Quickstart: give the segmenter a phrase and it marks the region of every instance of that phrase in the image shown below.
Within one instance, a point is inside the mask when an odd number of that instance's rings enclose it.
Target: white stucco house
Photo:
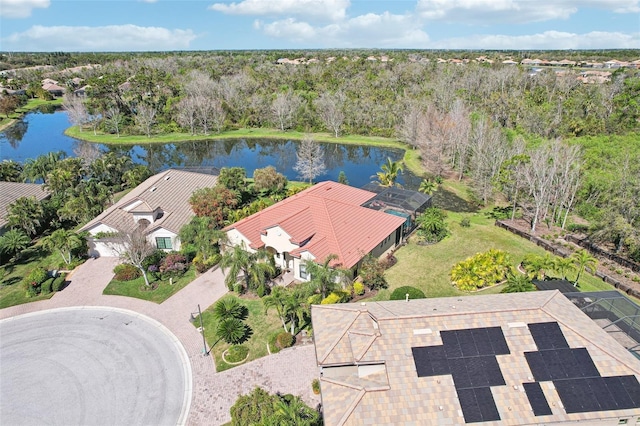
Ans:
[[[170,251],[180,251],[180,241],[178,234],[182,226],[188,223],[194,215],[188,200],[196,189],[216,186],[217,175],[173,169],[169,169],[149,178],[126,195],[120,200],[80,229],[88,232],[89,254],[94,257],[101,256],[117,257],[119,251],[114,240],[113,235],[119,232],[130,232],[139,226],[143,227],[148,239],[159,249]]]
[[[402,241],[405,218],[362,206],[368,201],[376,197],[376,193],[329,181],[317,184],[299,193],[223,229],[227,235],[229,246],[243,245],[249,252],[263,248],[273,254],[277,265],[284,270],[293,272],[295,279],[305,281],[310,279],[305,267],[305,260],[312,260],[321,263],[331,254],[338,256],[330,265],[351,270],[355,277],[363,258],[368,254],[378,257],[394,249]]]

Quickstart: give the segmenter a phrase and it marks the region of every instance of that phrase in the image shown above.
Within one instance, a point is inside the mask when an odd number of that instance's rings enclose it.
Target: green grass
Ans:
[[[275,311],[271,309],[266,315],[264,311],[264,306],[261,299],[252,299],[240,298],[240,303],[248,308],[249,314],[245,323],[251,328],[253,333],[247,341],[241,344],[249,349],[249,354],[246,362],[248,362],[268,355],[267,345],[269,336],[278,331],[283,331],[282,324]],[[225,342],[218,340],[215,334],[217,327],[217,321],[213,314],[213,305],[202,313],[205,335],[209,347],[212,347],[211,353],[215,358],[216,367],[218,372],[232,368],[234,365],[227,364],[222,358],[222,353],[231,346]],[[193,323],[195,327],[200,327],[200,321],[198,316]],[[237,297],[235,294],[229,294],[222,298]]]
[[[0,309],[25,303],[51,298],[54,293],[33,297],[29,297],[21,282],[24,277],[28,275],[31,270],[41,266],[48,270],[58,269],[61,259],[60,254],[50,254],[41,248],[38,244],[23,251],[19,259],[3,265],[0,269]]]
[[[46,101],[41,99],[29,99],[25,105],[19,108],[13,113],[8,115],[10,117],[2,116],[0,119],[0,131],[2,131],[10,126],[16,122],[20,118],[25,114],[33,110],[43,106],[61,106],[63,101],[61,98],[50,101]]]
[[[494,225],[494,220],[486,218],[483,213],[469,214],[449,213],[448,220],[451,235],[439,243],[428,246],[419,246],[412,239],[395,253],[398,262],[385,273],[390,288],[381,291],[375,296],[374,300],[388,300],[392,291],[396,288],[407,285],[421,289],[427,297],[441,297],[480,294],[491,294],[500,292],[504,286],[496,286],[472,293],[462,292],[452,285],[449,278],[449,272],[456,263],[477,253],[486,251],[492,248],[506,251],[510,256],[514,266],[518,265],[526,254],[545,255],[545,250],[528,241]],[[579,291],[591,291],[610,290],[614,287],[587,273],[582,273],[579,285]],[[471,226],[467,228],[460,226],[459,222],[464,216],[471,220]]]
[[[131,297],[151,301],[157,303],[161,303],[183,288],[188,284],[195,279],[196,275],[195,267],[191,267],[184,275],[177,279],[173,278],[173,284],[170,284],[168,279],[164,280],[154,281],[152,276],[149,273],[148,278],[152,284],[157,284],[158,286],[154,291],[146,288],[143,277],[138,278],[130,281],[122,281],[112,280],[102,292],[106,295],[117,295]]]

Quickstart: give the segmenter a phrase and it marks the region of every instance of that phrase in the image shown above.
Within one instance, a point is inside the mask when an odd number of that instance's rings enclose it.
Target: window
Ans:
[[[306,269],[306,265],[302,263],[301,263],[299,267],[299,274],[301,278],[306,280],[308,278],[308,274]]]
[[[170,237],[156,237],[156,245],[158,249],[172,249],[172,242]]]

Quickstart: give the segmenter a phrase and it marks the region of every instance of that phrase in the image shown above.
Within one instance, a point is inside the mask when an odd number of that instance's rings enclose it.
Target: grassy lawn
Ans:
[[[530,253],[545,255],[545,250],[532,243],[494,225],[494,220],[486,218],[482,213],[469,214],[459,213],[449,213],[448,220],[451,235],[439,243],[428,246],[418,246],[411,238],[407,245],[399,249],[395,254],[398,260],[397,264],[385,272],[389,288],[381,291],[375,296],[375,300],[388,300],[392,291],[396,288],[407,285],[421,289],[429,297],[441,297],[465,295],[499,293],[504,286],[498,286],[472,293],[462,292],[451,284],[449,274],[454,264],[473,255],[493,248],[503,250],[510,254],[514,266],[520,263],[525,255]],[[579,291],[589,291],[610,290],[614,287],[587,273],[582,273],[579,285]],[[460,226],[459,222],[464,216],[471,220],[471,226],[467,228]]]
[[[267,345],[269,336],[279,331],[283,331],[282,325],[276,313],[272,308],[267,315],[264,311],[264,306],[261,299],[249,299],[241,298],[240,303],[248,308],[249,314],[245,322],[251,328],[253,332],[251,336],[243,345],[249,349],[248,357],[246,362],[248,362],[268,355]],[[222,360],[222,353],[231,346],[225,342],[218,340],[215,334],[217,327],[217,320],[213,317],[213,305],[202,313],[205,335],[209,347],[212,347],[211,353],[215,358],[215,362],[217,371],[224,371],[235,366],[228,364]],[[193,323],[195,327],[200,327],[200,321],[198,317]],[[224,296],[224,298],[237,297],[231,294]]]
[[[169,284],[169,280],[162,280],[154,281],[152,275],[148,275],[149,281],[153,284],[159,285],[155,290],[146,289],[143,276],[131,281],[120,281],[112,280],[102,292],[106,295],[118,295],[137,298],[150,301],[157,303],[161,303],[183,288],[188,284],[195,279],[196,275],[195,267],[191,267],[184,275],[177,279],[173,279],[173,284]]]
[[[29,274],[31,270],[41,266],[49,270],[57,269],[61,259],[60,254],[49,254],[37,245],[23,251],[19,259],[13,262],[8,263],[0,267],[0,309],[21,304],[50,298],[55,293],[33,297],[29,297],[26,290],[21,283],[23,278]]]

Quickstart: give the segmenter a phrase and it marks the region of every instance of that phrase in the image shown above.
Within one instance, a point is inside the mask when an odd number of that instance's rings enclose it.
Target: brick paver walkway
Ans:
[[[197,312],[197,304],[203,311],[227,292],[222,272],[218,269],[205,273],[160,305],[150,302],[128,297],[102,295],[103,290],[113,276],[113,269],[119,259],[103,257],[89,260],[70,275],[70,285],[50,299],[11,307],[0,310],[0,319],[42,310],[74,306],[108,306],[131,310],[148,316],[162,323],[175,335],[185,348],[192,368],[193,392],[188,421],[189,425],[219,425],[230,421],[229,409],[239,395],[250,392],[257,385],[271,392],[289,393],[301,396],[310,406],[315,407],[321,400],[311,392],[311,381],[318,375],[313,344],[293,348],[217,374],[212,356],[203,356],[203,337],[189,321],[191,313]]]

